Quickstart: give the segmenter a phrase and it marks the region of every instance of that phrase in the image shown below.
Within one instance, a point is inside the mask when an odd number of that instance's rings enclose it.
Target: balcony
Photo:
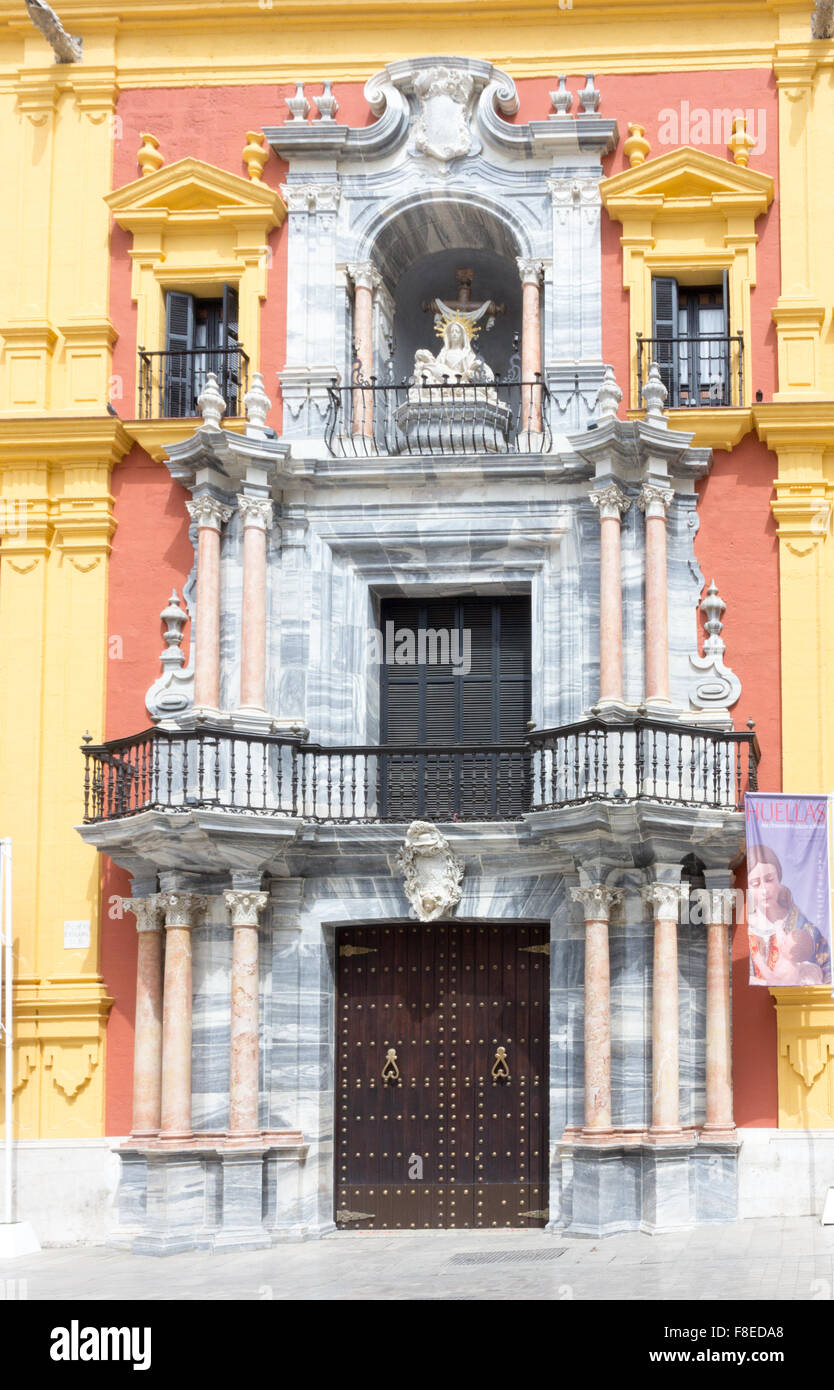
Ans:
[[[742,335],[702,335],[695,337],[646,337],[637,333],[638,401],[642,401],[643,384],[647,380],[651,363],[656,363],[668,394],[665,404],[666,409],[732,407],[741,407],[744,403],[744,347]]]
[[[366,457],[380,455],[522,454],[549,450],[553,436],[550,423],[551,397],[540,378],[530,382],[493,380],[481,382],[446,381],[442,384],[380,384],[374,379],[342,387],[334,383],[329,389],[329,405],[325,428],[325,443],[333,457]]]
[[[86,748],[84,823],[113,821],[145,811],[220,810],[333,824],[407,823],[418,817],[443,822],[518,821],[528,813],[597,802],[645,802],[728,811],[742,809],[744,792],[756,790],[759,746],[753,730],[724,732],[639,718],[621,726],[588,719],[562,728],[532,733],[522,745],[396,746],[323,747],[269,735],[241,735],[227,731],[174,731],[151,729],[133,737]]]
[[[226,404],[226,417],[235,418],[243,413],[243,398],[248,388],[249,357],[240,346],[226,349],[169,350],[154,352],[139,348],[138,418],[145,420],[172,418],[193,418],[200,415],[198,401],[210,372],[216,375],[220,392]]]

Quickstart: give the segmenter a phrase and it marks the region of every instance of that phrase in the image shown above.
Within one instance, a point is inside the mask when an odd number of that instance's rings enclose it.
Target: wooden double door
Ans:
[[[345,1229],[534,1227],[546,1224],[548,1201],[548,1073],[549,927],[544,923],[439,922],[424,924],[390,924],[337,931],[336,1077],[336,1222]]]

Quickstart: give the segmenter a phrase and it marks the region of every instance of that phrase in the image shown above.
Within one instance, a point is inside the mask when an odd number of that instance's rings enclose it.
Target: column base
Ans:
[[[247,1148],[233,1148],[224,1141],[220,1154],[222,1169],[222,1227],[213,1240],[213,1250],[237,1250],[267,1248],[271,1245],[271,1239],[262,1222],[263,1208],[263,1147],[250,1144]]]
[[[562,1196],[563,1220],[549,1224],[547,1230],[562,1230],[566,1235],[597,1238],[632,1230],[655,1234],[686,1229],[696,1224],[728,1223],[738,1220],[738,1173],[740,1142],[698,1142],[689,1130],[678,1134],[677,1142],[654,1143],[644,1132],[632,1135],[615,1131],[607,1143],[586,1143],[584,1138],[561,1142]]]
[[[665,1128],[651,1126],[645,1138],[645,1143],[650,1146],[657,1146],[672,1145],[684,1147],[692,1147],[696,1141],[694,1135],[690,1132],[686,1131],[680,1126]]]
[[[270,734],[273,730],[273,719],[265,710],[252,707],[241,707],[232,712],[230,717],[232,729],[254,734]]]
[[[643,702],[643,717],[662,720],[677,718],[682,712],[680,706],[674,703],[668,697],[653,697]]]
[[[624,722],[632,720],[636,714],[637,706],[630,705],[620,698],[612,697],[601,697],[592,708],[590,712],[596,716],[611,720]]]
[[[297,1131],[263,1133],[253,1137],[197,1134],[181,1149],[152,1140],[142,1145],[123,1146],[120,1150],[121,1172],[118,1197],[119,1224],[107,1241],[109,1247],[158,1257],[190,1250],[223,1250],[266,1249],[280,1239],[309,1239],[336,1229],[331,1216],[319,1217],[318,1202],[303,1197],[301,1175],[308,1148]]]
[[[705,1124],[700,1132],[699,1138],[702,1145],[711,1143],[724,1144],[741,1144],[737,1129],[734,1125],[728,1126],[717,1125],[713,1126]]]
[[[690,1228],[694,1223],[695,1215],[694,1185],[689,1166],[694,1147],[691,1141],[681,1142],[680,1135],[677,1144],[669,1142],[664,1146],[648,1144],[643,1152],[643,1196],[640,1229],[645,1232],[657,1234]]]

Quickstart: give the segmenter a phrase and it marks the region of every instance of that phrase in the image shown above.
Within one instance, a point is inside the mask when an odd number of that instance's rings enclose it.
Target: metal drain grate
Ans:
[[[565,1253],[565,1247],[553,1249],[539,1250],[513,1250],[482,1252],[466,1252],[455,1255],[448,1262],[446,1267],[514,1263],[532,1263],[551,1262],[557,1259]]]

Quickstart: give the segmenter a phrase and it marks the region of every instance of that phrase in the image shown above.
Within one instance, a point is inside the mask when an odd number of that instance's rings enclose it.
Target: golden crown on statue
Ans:
[[[471,343],[477,337],[481,330],[481,325],[472,317],[457,311],[452,314],[436,314],[434,330],[436,336],[443,339],[447,328],[451,325],[456,323],[461,325],[466,333],[468,339]]]

